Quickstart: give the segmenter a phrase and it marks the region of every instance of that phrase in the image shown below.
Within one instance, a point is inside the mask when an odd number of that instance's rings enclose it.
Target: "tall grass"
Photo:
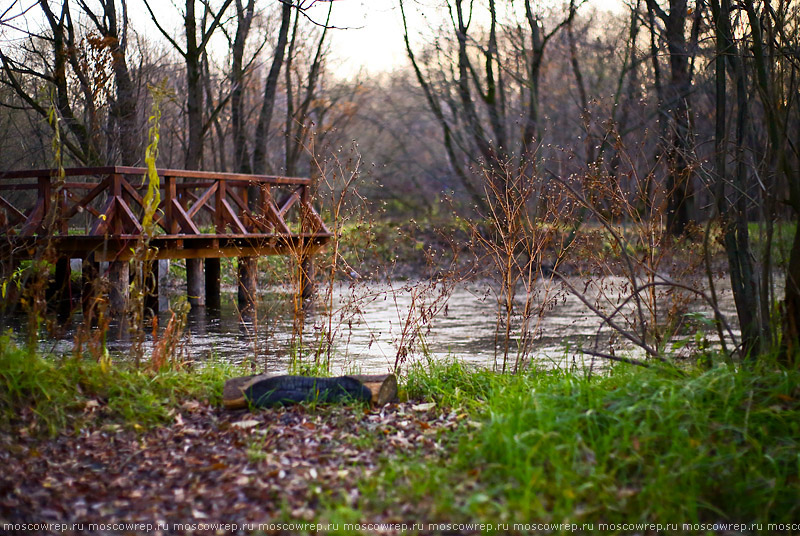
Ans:
[[[365,484],[363,508],[391,509],[393,504],[424,504],[430,519],[477,519],[514,522],[693,522],[728,520],[746,522],[788,521],[800,517],[800,372],[766,366],[755,372],[724,367],[695,372],[683,380],[656,371],[620,365],[610,375],[588,379],[579,374],[559,371],[536,371],[515,377],[465,371],[460,364],[413,370],[408,381],[409,396],[427,393],[441,405],[452,405],[470,416],[456,434],[457,445],[445,454],[447,463],[413,455],[399,462],[389,462],[381,478]]]
[[[114,423],[140,430],[168,422],[171,418],[170,411],[188,399],[215,404],[221,403],[223,385],[227,378],[244,372],[233,365],[217,362],[210,362],[196,369],[150,371],[124,363],[117,363],[111,368],[95,361],[77,358],[47,358],[17,348],[8,337],[0,337],[0,426],[5,428],[16,425],[25,426],[33,433],[53,434],[78,430],[95,417],[102,417],[102,424]]]

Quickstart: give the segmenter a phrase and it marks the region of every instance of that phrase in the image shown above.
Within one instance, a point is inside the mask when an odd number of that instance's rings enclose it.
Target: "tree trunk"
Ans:
[[[129,71],[126,54],[127,50],[127,0],[122,0],[122,30],[118,29],[115,0],[107,0],[104,5],[104,13],[107,23],[105,35],[111,38],[113,42],[111,49],[116,86],[116,97],[112,104],[110,112],[113,124],[111,139],[115,150],[119,151],[120,163],[124,166],[132,166],[138,164],[142,155],[140,136],[137,130],[137,92]],[[112,150],[108,156],[114,155]]]
[[[231,120],[234,156],[234,168],[236,172],[248,174],[252,172],[247,141],[247,132],[245,120],[244,99],[245,74],[243,66],[245,46],[249,33],[254,12],[254,0],[250,0],[245,8],[240,0],[236,0],[237,18],[238,24],[232,50],[232,62],[231,79],[232,83],[231,102]]]
[[[667,43],[670,69],[670,81],[664,93],[662,115],[670,116],[671,130],[667,161],[668,167],[665,187],[667,199],[666,231],[673,236],[680,236],[684,234],[690,219],[691,177],[692,173],[685,156],[689,148],[689,117],[690,109],[688,101],[691,87],[690,52],[685,33],[685,23],[687,11],[687,0],[669,0],[669,13],[664,12],[655,0],[647,0],[648,9],[652,26],[651,31],[656,33],[655,20],[656,16],[664,23],[663,36]],[[657,57],[653,62],[657,67]]]
[[[276,47],[271,66],[265,82],[264,93],[259,119],[254,137],[253,172],[257,174],[265,174],[267,170],[267,143],[279,77],[280,71],[284,60],[291,18],[292,2],[286,2],[282,4],[281,21]]]
[[[199,170],[201,165],[203,144],[203,89],[201,81],[201,52],[197,40],[197,25],[195,17],[195,0],[186,0],[186,10],[184,21],[186,40],[185,63],[186,67],[187,85],[187,146],[184,165],[187,170]]]

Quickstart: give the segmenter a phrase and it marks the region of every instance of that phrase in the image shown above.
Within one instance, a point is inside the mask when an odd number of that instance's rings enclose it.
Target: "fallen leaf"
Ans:
[[[194,411],[198,410],[203,406],[197,401],[190,400],[183,403],[182,406],[185,409],[189,411]]]
[[[236,428],[243,429],[247,429],[252,428],[259,425],[261,421],[253,420],[245,420],[232,423],[231,426]]]

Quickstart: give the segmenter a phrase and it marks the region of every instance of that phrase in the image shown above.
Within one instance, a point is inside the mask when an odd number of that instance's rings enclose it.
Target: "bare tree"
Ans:
[[[128,17],[127,0],[119,0],[121,15],[117,9],[117,0],[100,0],[100,12],[96,14],[84,0],[79,0],[79,4],[87,17],[91,19],[104,44],[110,53],[116,91],[110,107],[108,135],[109,155],[119,154],[119,160],[122,165],[134,165],[139,162],[142,154],[142,146],[137,114],[139,96],[128,65],[127,52],[128,36]]]
[[[502,170],[512,158],[523,168],[530,166],[541,138],[540,85],[546,47],[556,34],[574,18],[576,11],[575,2],[571,3],[566,17],[553,23],[549,30],[545,30],[545,21],[528,0],[524,4],[525,27],[509,21],[505,26],[498,10],[504,8],[513,9],[513,5],[490,0],[483,15],[488,17],[485,26],[478,26],[479,9],[474,3],[454,0],[444,4],[449,18],[449,42],[440,37],[424,53],[422,62],[411,46],[404,2],[400,2],[405,34],[406,52],[429,107],[441,126],[444,145],[450,164],[475,205],[484,213],[488,208],[482,189],[475,186],[471,167],[481,167],[497,171],[484,178],[498,181],[496,187],[487,191],[503,194],[502,182],[509,175]]]
[[[267,141],[275,104],[275,99],[279,82],[280,74],[285,58],[292,12],[292,5],[288,2],[283,2],[281,10],[281,21],[275,50],[269,71],[265,80],[262,104],[254,137],[253,171],[258,174],[266,173],[268,165],[267,158]]]
[[[39,91],[44,86],[52,89],[52,101],[63,120],[59,123],[64,130],[61,134],[62,142],[75,159],[84,164],[95,165],[102,163],[102,129],[99,97],[105,96],[106,58],[102,57],[104,44],[95,40],[81,42],[82,36],[74,23],[69,0],[63,0],[60,6],[52,7],[47,0],[39,0],[38,5],[46,25],[41,32],[29,30],[23,42],[13,52],[0,48],[0,58],[4,74],[3,83],[13,89],[24,105],[45,120],[48,116],[49,105],[44,102]],[[93,65],[95,77],[89,73],[85,54],[96,53],[101,62]],[[77,91],[83,97],[78,101],[70,83],[70,79],[77,79]]]
[[[699,35],[694,27],[688,40],[686,33],[686,21],[689,4],[687,0],[669,0],[668,12],[655,0],[646,0],[653,38],[658,33],[666,44],[670,73],[669,82],[664,90],[659,89],[661,84],[657,54],[653,56],[654,67],[656,74],[657,91],[664,93],[659,99],[661,114],[667,122],[671,131],[668,149],[666,191],[668,203],[666,225],[667,231],[676,236],[682,235],[685,231],[690,219],[691,176],[692,172],[686,157],[690,149],[690,97],[692,80],[691,59],[695,52]],[[702,0],[698,0],[694,5],[695,23],[698,29],[703,6]]]
[[[204,87],[202,77],[202,56],[212,36],[219,26],[223,16],[233,0],[224,0],[216,10],[212,10],[210,3],[204,3],[205,15],[201,19],[203,23],[198,32],[196,8],[196,0],[186,0],[185,9],[182,14],[185,36],[185,45],[181,46],[161,24],[151,6],[149,0],[145,0],[145,5],[158,29],[174,48],[184,59],[186,70],[186,114],[187,136],[184,165],[186,169],[193,170],[201,169],[204,145],[205,121],[203,105]],[[186,259],[187,279],[187,293],[192,306],[205,306],[203,265],[200,259]]]

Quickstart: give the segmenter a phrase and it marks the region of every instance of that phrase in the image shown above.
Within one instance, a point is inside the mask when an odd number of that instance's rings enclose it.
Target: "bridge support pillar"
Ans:
[[[238,257],[238,306],[242,314],[250,314],[254,311],[256,303],[257,285],[257,258],[253,257]]]
[[[60,320],[64,320],[68,318],[71,311],[72,300],[71,285],[71,274],[70,259],[67,257],[62,257],[57,260],[55,270],[55,295],[57,302],[57,315]]]
[[[100,263],[94,261],[93,256],[83,260],[82,265],[82,273],[81,302],[84,319],[84,322],[90,322],[93,326],[97,322],[99,299],[101,294],[100,269]]]
[[[163,260],[155,260],[150,262],[144,263],[141,269],[143,270],[142,276],[145,286],[144,305],[145,309],[156,315],[161,311],[165,311],[169,309],[169,303],[168,298],[164,291],[169,268],[168,262]]]
[[[193,307],[203,307],[206,305],[205,294],[204,268],[202,259],[186,259],[187,295],[189,304]]]
[[[219,310],[221,306],[221,259],[217,258],[209,258],[205,260],[205,288],[206,306],[210,309]]]
[[[128,305],[130,281],[130,269],[128,261],[115,261],[110,263],[109,270],[109,301],[110,311],[112,315],[123,315],[127,311]]]

